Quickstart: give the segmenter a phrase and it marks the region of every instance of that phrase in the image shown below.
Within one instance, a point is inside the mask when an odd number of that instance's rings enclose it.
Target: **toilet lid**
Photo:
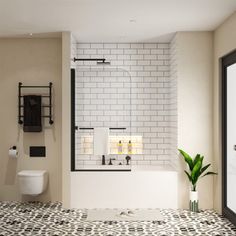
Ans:
[[[44,170],[23,170],[19,172],[18,171],[18,176],[32,176],[30,177],[35,176],[41,176],[43,175],[48,171]]]

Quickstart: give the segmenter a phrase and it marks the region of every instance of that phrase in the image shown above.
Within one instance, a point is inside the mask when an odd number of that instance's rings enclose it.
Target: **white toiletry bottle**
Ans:
[[[121,141],[121,139],[118,144],[118,154],[123,154],[123,145]]]
[[[131,140],[129,140],[128,145],[128,154],[132,154],[132,145]]]

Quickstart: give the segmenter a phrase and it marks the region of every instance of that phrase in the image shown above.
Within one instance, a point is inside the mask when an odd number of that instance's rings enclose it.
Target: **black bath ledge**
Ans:
[[[124,130],[127,128],[122,127],[118,128],[120,127],[115,128],[117,127],[108,128],[111,130]],[[78,129],[83,130],[94,130],[94,128],[90,127],[92,128],[88,127],[90,128],[85,127],[81,127]],[[79,128],[77,127],[76,127],[77,129]]]
[[[76,170],[71,171],[73,172],[129,172],[132,170],[130,169],[78,169]]]

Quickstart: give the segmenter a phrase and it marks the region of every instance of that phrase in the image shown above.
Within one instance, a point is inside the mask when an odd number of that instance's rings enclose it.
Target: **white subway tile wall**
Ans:
[[[110,66],[97,66],[95,62],[76,62],[76,124],[80,127],[125,127],[126,131],[111,132],[111,136],[118,135],[128,135],[141,136],[143,144],[143,155],[132,155],[132,164],[143,165],[149,164],[154,165],[171,164],[172,160],[177,158],[173,153],[174,152],[173,143],[177,140],[176,125],[175,107],[176,93],[170,94],[175,90],[176,83],[170,76],[170,60],[170,43],[107,43],[103,44],[87,43],[77,43],[73,42],[73,51],[76,44],[77,58],[105,58],[112,63]],[[81,136],[92,135],[92,132],[84,131],[79,130],[76,134],[76,165],[87,164],[101,164],[101,157],[95,156],[89,153],[86,155],[81,155]],[[124,155],[114,155],[119,162],[125,162]]]
[[[73,59],[76,57],[77,57],[77,45],[75,37],[71,34],[71,54],[70,52],[71,58],[71,63],[70,61],[71,68],[76,68],[76,64]]]
[[[177,55],[178,55],[177,51],[178,49],[176,41],[176,38],[174,37],[171,42],[170,47],[170,101],[170,121],[169,119],[170,125],[170,142],[171,146],[170,150],[171,162],[172,166],[177,169],[179,168],[179,163],[177,147],[178,140],[177,139],[178,135],[177,124],[177,96],[177,66],[178,60]]]

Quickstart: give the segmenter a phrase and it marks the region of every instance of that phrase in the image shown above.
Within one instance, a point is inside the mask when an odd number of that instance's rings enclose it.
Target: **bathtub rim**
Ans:
[[[177,169],[170,165],[137,165],[123,166],[115,165],[111,166],[105,165],[106,166],[100,165],[81,165],[74,171],[77,172],[84,172],[89,171],[94,172],[101,172],[105,171],[105,172],[109,171],[122,172],[156,172],[161,171],[161,172],[165,171],[170,172],[177,172]]]

